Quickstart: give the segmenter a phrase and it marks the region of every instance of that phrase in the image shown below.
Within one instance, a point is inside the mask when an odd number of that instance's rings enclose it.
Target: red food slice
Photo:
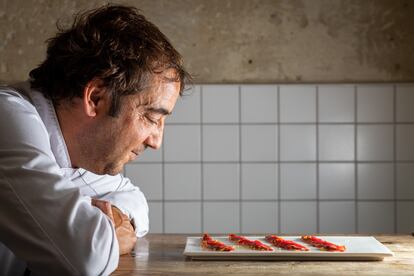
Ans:
[[[205,233],[203,236],[203,238],[201,240],[201,245],[204,249],[205,248],[216,251],[233,251],[235,247],[227,245],[220,241],[216,240],[213,239],[209,234]]]
[[[264,244],[258,240],[252,240],[245,238],[247,237],[239,236],[234,234],[230,234],[228,239],[238,244],[239,245],[245,246],[255,250],[268,251],[275,251],[271,247],[265,244]]]
[[[342,252],[345,251],[346,247],[342,245],[337,245],[333,243],[323,240],[314,236],[310,236],[304,235],[306,236],[302,236],[302,240],[309,244],[322,250],[333,251],[338,251]]]
[[[267,235],[265,238],[266,240],[275,246],[288,250],[304,251],[308,251],[310,250],[306,247],[293,241],[284,239],[275,235]]]

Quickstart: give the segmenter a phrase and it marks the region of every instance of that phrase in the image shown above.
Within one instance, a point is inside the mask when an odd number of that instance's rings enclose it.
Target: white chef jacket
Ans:
[[[145,198],[141,191],[123,176],[97,175],[83,169],[73,169],[64,139],[62,135],[53,104],[39,92],[31,89],[29,83],[25,82],[11,87],[0,87],[0,275],[22,275],[27,265],[34,275],[107,275],[117,268],[119,257],[119,248],[113,225],[107,216],[91,204],[91,197],[109,201],[130,217],[135,226],[137,237],[141,237],[148,232],[148,206]]]

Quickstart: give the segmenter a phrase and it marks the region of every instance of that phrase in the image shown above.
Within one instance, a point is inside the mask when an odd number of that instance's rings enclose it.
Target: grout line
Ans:
[[[397,128],[396,124],[397,118],[397,91],[395,83],[393,86],[393,123],[394,121],[393,130],[393,156],[394,160],[393,169],[394,169],[393,173],[393,177],[394,183],[393,182],[394,202],[394,233],[398,233],[398,212],[397,207],[398,209],[397,198],[397,166],[396,162],[397,158]]]
[[[257,125],[261,126],[266,125],[314,125],[314,122],[278,122],[274,123],[270,122],[242,122],[244,123],[236,122],[217,122],[213,123],[209,122],[204,122],[203,125],[209,125],[213,126],[220,125],[240,125],[238,124],[245,125]],[[396,124],[397,125],[413,125],[414,122],[391,122],[358,122],[359,125],[392,125]],[[320,125],[354,125],[356,122],[319,122]],[[186,123],[166,123],[165,126],[183,126],[181,125],[196,126],[201,124],[199,123]]]
[[[354,190],[355,196],[355,233],[359,233],[359,226],[358,219],[359,219],[358,212],[359,214],[358,205],[358,153],[358,129],[357,118],[358,114],[357,110],[358,106],[358,98],[357,87],[358,86],[354,85],[354,161],[354,180],[355,188],[354,186],[355,192]]]
[[[203,158],[204,160],[203,151],[203,100],[203,86],[200,86],[200,138],[200,163],[201,169],[200,167],[201,187],[201,209],[200,207],[201,212],[200,216],[201,222],[200,221],[201,229],[201,233],[205,232],[204,221],[204,169],[204,163]]]
[[[279,164],[277,163],[286,164],[314,164],[318,163],[323,164],[355,164],[353,163],[362,164],[395,164],[393,163],[400,164],[413,164],[414,160],[396,160],[394,163],[394,160],[374,161],[352,161],[346,160],[342,161],[340,160],[324,161],[318,160],[320,161],[314,161],[304,160],[302,161],[298,160],[296,161],[242,161],[241,164]],[[135,162],[127,165],[130,166],[145,164],[159,164],[163,163],[168,164],[196,164],[200,163],[205,164],[239,164],[241,161],[166,161],[162,162],[158,161],[144,161],[140,162]]]
[[[305,82],[294,82],[284,81],[278,82],[279,85],[290,86],[307,86],[311,85],[330,86],[351,86],[357,84],[362,86],[383,85],[389,85],[391,81],[379,81],[375,80],[365,81],[342,81],[338,82],[334,81],[329,81],[317,80],[319,81]],[[225,81],[220,83],[214,82],[195,82],[194,85],[217,86],[215,85],[228,86],[241,84],[240,82]],[[260,86],[271,85],[275,82],[267,81],[263,81],[255,82],[249,81],[251,82],[243,82],[242,84],[248,86]],[[413,84],[414,80],[410,80],[406,81],[397,81],[394,83],[401,85],[405,85],[410,86]]]
[[[276,88],[277,90],[277,101],[276,105],[277,109],[277,123],[278,121],[277,128],[277,138],[277,161],[278,159],[277,168],[278,173],[277,178],[277,190],[278,191],[277,200],[278,212],[277,217],[278,233],[281,233],[281,165],[280,161],[281,151],[281,146],[280,117],[280,87],[278,84]]]
[[[235,199],[204,199],[203,202],[280,202],[278,201],[285,202],[315,202],[315,199],[280,199],[282,200],[276,199],[245,199],[241,200]],[[148,199],[148,202],[154,203],[157,202],[164,202],[162,201],[169,202],[201,202],[201,199],[168,199],[164,200],[160,199],[159,200],[155,199]],[[356,200],[353,198],[347,198],[341,199],[320,199],[320,202],[353,202]],[[393,198],[389,199],[381,198],[376,199],[363,199],[357,200],[360,202],[394,202]],[[398,202],[414,202],[414,198],[410,198],[408,199],[398,199]]]
[[[320,197],[320,193],[319,172],[319,87],[320,86],[316,85],[316,95],[315,93],[316,99],[316,150],[316,162],[317,160],[316,167],[316,200],[317,198],[316,205],[316,217],[317,227],[316,232],[320,234],[320,200],[319,202]]]
[[[239,201],[240,199],[239,208],[239,232],[243,233],[242,224],[243,220],[242,207],[242,160],[242,139],[241,118],[241,105],[242,107],[241,100],[241,87],[239,84],[238,89],[238,105],[239,109],[238,112],[239,126],[238,124],[239,132],[239,160],[238,164],[239,170]]]

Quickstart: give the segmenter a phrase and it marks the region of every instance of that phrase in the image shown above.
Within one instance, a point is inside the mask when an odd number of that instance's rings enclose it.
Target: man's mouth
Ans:
[[[145,146],[141,149],[131,150],[132,153],[135,154],[135,158],[142,154],[145,150],[146,150],[147,146]]]

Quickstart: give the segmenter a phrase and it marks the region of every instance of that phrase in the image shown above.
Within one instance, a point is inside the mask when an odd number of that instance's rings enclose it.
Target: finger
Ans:
[[[111,203],[107,202],[105,202],[105,207],[106,211],[104,212],[111,220],[115,225],[115,222],[113,214],[112,207]]]
[[[92,205],[96,207],[102,211],[105,214],[114,222],[114,219],[112,211],[112,206],[110,202],[102,200],[94,199],[92,199]]]
[[[91,199],[91,203],[93,206],[97,206],[96,205],[98,201],[99,200],[97,200],[93,198]]]
[[[114,216],[115,227],[117,227],[121,225],[123,220],[124,220],[123,215],[123,214],[117,207],[113,206],[112,206],[111,210],[112,208],[113,218]]]
[[[91,200],[91,204],[96,207],[100,209],[104,207],[104,203],[107,201],[92,198]]]
[[[106,211],[105,206],[105,202],[103,201],[94,199],[93,201],[92,199],[92,205],[98,208],[102,211],[104,212]]]
[[[109,212],[108,211],[107,203],[109,202],[102,200],[93,199],[92,201],[92,205],[98,208],[105,213]]]

